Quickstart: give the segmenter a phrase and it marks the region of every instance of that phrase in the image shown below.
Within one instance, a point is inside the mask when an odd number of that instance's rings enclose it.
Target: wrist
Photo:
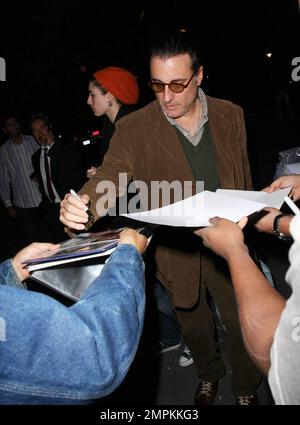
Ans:
[[[224,259],[228,262],[228,264],[234,261],[244,255],[249,255],[249,252],[247,247],[243,242],[240,243],[230,247],[227,251],[228,252],[224,255]]]
[[[22,282],[24,279],[20,266],[15,260],[15,259],[14,257],[11,261],[12,266],[19,280]]]
[[[284,214],[280,214],[275,217],[273,224],[273,232],[277,238],[278,238],[282,240],[289,240],[290,238],[289,226],[292,216],[290,215]]]

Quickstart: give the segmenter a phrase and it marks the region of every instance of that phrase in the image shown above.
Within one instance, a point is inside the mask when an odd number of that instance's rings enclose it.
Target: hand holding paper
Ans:
[[[141,212],[129,214],[122,214],[127,217],[145,222],[171,226],[199,227],[204,226],[210,226],[209,219],[216,216],[230,220],[237,223],[242,217],[251,215],[253,213],[261,210],[266,206],[278,208],[282,205],[284,198],[289,192],[290,188],[271,193],[256,191],[218,190],[216,193],[205,191],[181,201],[157,209]]]

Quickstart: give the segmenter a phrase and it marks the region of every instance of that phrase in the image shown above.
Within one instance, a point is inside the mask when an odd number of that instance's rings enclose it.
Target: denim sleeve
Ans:
[[[99,276],[88,289],[78,303],[68,308],[46,295],[4,286],[0,286],[0,310],[2,319],[6,325],[6,342],[0,342],[0,405],[1,403],[1,392],[20,396],[25,404],[31,404],[34,397],[51,400],[54,404],[61,399],[70,401],[89,400],[104,397],[113,391],[123,380],[135,355],[142,330],[145,306],[144,273],[144,263],[138,251],[132,245],[120,245],[112,255]]]
[[[12,265],[11,260],[6,260],[0,264],[0,284],[5,285],[17,287],[23,289],[27,288],[26,287],[20,280],[15,272],[15,271]]]

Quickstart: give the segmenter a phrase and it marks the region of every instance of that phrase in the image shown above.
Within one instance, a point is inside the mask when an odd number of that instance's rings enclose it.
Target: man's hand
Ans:
[[[268,214],[267,214],[257,221],[254,225],[258,231],[267,233],[272,234],[273,232],[273,226],[275,217],[281,214],[282,214],[280,210],[273,208],[267,207],[262,210],[268,212]]]
[[[244,238],[242,230],[246,225],[248,220],[247,217],[243,217],[240,222],[236,224],[226,219],[222,219],[218,217],[214,217],[209,220],[213,227],[208,227],[196,230],[194,233],[203,239],[203,244],[212,250],[218,255],[222,257],[227,261],[239,251],[247,251],[247,247],[244,243]]]
[[[290,196],[292,196],[295,201],[299,200],[300,198],[300,174],[292,174],[294,175],[289,175],[280,177],[274,181],[273,182],[272,184],[262,190],[270,193],[271,192],[291,186],[292,186],[292,190]]]
[[[60,209],[60,220],[63,224],[72,229],[80,230],[84,230],[85,226],[89,219],[88,214],[84,211],[89,202],[89,197],[86,195],[80,196],[80,200],[77,199],[72,195],[69,192],[60,203],[61,208]]]
[[[21,281],[25,280],[29,277],[29,273],[27,269],[24,268],[23,262],[27,260],[36,258],[41,257],[45,255],[47,251],[51,251],[47,254],[50,255],[52,251],[54,251],[58,249],[60,245],[59,244],[45,243],[33,243],[18,252],[12,260],[12,264],[15,271]]]
[[[130,244],[134,245],[141,255],[144,253],[149,243],[149,240],[144,236],[140,234],[136,231],[132,229],[127,229],[123,231],[122,231],[120,235],[120,239],[119,244]]]
[[[87,168],[86,175],[88,179],[89,177],[89,179],[94,176],[96,175],[97,168],[95,166],[91,166],[88,170]]]
[[[17,217],[17,213],[15,208],[13,206],[9,206],[8,208],[7,206],[7,213],[10,217],[15,218]]]

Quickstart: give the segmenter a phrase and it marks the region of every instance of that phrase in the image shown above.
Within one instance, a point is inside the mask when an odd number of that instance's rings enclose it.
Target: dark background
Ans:
[[[159,29],[170,26],[192,30],[203,54],[205,75],[203,86],[207,94],[231,100],[245,108],[249,153],[255,186],[260,187],[268,183],[272,178],[279,150],[299,145],[300,83],[291,81],[292,59],[300,56],[300,16],[297,0],[272,1],[268,0],[255,1],[171,0],[110,0],[46,0],[21,2],[12,0],[1,2],[0,33],[0,56],[6,60],[7,82],[0,82],[0,114],[17,113],[22,120],[25,133],[28,115],[39,110],[48,113],[53,119],[57,130],[69,135],[84,134],[86,130],[97,128],[101,123],[92,114],[86,103],[88,80],[93,71],[109,65],[126,67],[137,76],[141,91],[140,107],[154,99],[148,87],[148,47]],[[0,133],[0,142],[5,141],[5,135]],[[271,58],[266,57],[267,52],[272,52]]]

